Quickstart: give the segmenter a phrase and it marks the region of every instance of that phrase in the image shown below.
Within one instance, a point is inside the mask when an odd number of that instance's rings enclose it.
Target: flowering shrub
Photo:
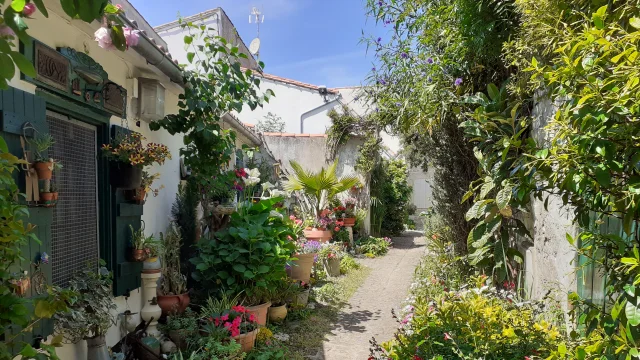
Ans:
[[[318,260],[333,259],[339,259],[343,257],[344,251],[340,245],[336,243],[326,243],[321,245],[321,247],[318,253]]]
[[[366,255],[370,257],[375,257],[385,255],[393,244],[391,239],[387,237],[379,238],[374,237],[370,236],[370,237],[359,239],[357,243],[359,247],[359,252]]]
[[[149,143],[143,146],[142,141],[146,139],[143,135],[133,132],[133,133],[115,138],[110,144],[103,144],[102,151],[104,156],[111,160],[130,164],[134,166],[142,167],[156,163],[163,165],[166,159],[171,159],[171,155],[167,147],[163,144]]]
[[[320,250],[322,248],[322,244],[319,242],[314,240],[310,240],[308,241],[303,239],[303,240],[296,242],[296,252],[299,254],[317,254]]]
[[[355,207],[343,206],[341,205],[333,208],[333,212],[336,218],[336,219],[349,218],[354,218],[355,216]]]
[[[207,319],[208,323],[203,327],[204,331],[211,335],[220,334],[227,334],[234,337],[253,331],[257,328],[257,320],[254,314],[249,314],[249,311],[244,307],[239,305],[235,305],[231,309],[223,311],[221,314],[212,314]]]

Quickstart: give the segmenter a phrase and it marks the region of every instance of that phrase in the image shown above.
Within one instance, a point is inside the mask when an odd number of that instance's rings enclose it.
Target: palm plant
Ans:
[[[336,174],[337,159],[327,169],[323,168],[316,173],[303,169],[301,165],[294,161],[289,161],[294,172],[294,176],[285,184],[286,191],[297,191],[303,195],[302,202],[303,211],[306,209],[316,217],[328,206],[330,200],[337,195],[361,183],[356,176],[345,176],[338,178]]]

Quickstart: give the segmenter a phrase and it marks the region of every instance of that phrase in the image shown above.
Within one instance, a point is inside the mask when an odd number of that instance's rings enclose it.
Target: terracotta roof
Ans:
[[[302,134],[288,133],[268,132],[265,132],[261,134],[265,136],[278,137],[327,137],[327,134],[312,134],[304,133]]]
[[[255,126],[254,124],[243,122],[243,125],[246,127],[250,128],[254,128]]]
[[[315,85],[302,82],[291,79],[286,78],[270,74],[256,72],[256,75],[264,78],[270,80],[285,83],[290,85],[297,86],[309,89],[319,91],[320,87]],[[326,90],[331,94],[339,94],[338,90],[329,88]]]

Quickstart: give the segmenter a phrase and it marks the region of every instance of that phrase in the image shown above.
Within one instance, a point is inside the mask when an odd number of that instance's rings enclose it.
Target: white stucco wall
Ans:
[[[158,31],[158,33],[167,44],[168,49],[174,59],[177,59],[180,64],[186,64],[188,68],[192,68],[187,59],[187,51],[185,50],[184,37],[189,34],[188,30],[182,28],[178,26],[164,31]],[[218,36],[218,30],[219,14],[217,11],[214,15],[206,19],[198,21],[197,24],[202,24],[212,29],[212,34]],[[203,45],[203,41],[200,39],[194,41],[194,45]]]
[[[168,78],[157,69],[147,65],[146,60],[132,50],[125,52],[102,50],[93,39],[93,33],[100,27],[99,23],[87,24],[79,20],[72,20],[66,16],[60,7],[60,1],[48,0],[44,2],[49,10],[49,19],[45,18],[38,12],[27,22],[29,26],[28,33],[34,38],[53,48],[60,47],[71,47],[80,52],[85,52],[102,65],[112,81],[126,87],[129,78],[142,76],[159,80],[166,89],[165,100],[165,114],[177,113],[178,94],[183,90],[177,85],[170,82]],[[150,131],[147,123],[141,121],[141,127],[135,127],[135,115],[129,110],[128,123],[130,128],[145,135],[148,141],[167,145],[173,157],[162,166],[153,166],[150,170],[161,174],[160,179],[153,186],[165,185],[158,197],[150,196],[144,207],[144,214],[142,218],[146,224],[145,229],[146,234],[157,234],[166,228],[170,211],[179,183],[179,150],[182,144],[182,135],[172,136],[163,130],[155,132]],[[128,309],[134,312],[139,312],[142,306],[140,288],[132,291],[129,298],[119,297],[114,300],[117,306],[116,314]],[[65,346],[57,351],[60,358],[65,360],[86,359],[86,345],[83,341],[78,344]],[[35,94],[35,85],[23,81],[17,76],[10,81],[10,86]],[[122,337],[118,328],[114,325],[107,334],[107,345],[113,345]],[[123,120],[113,115],[110,124],[121,125]],[[127,88],[130,97],[133,93],[133,89]],[[135,100],[128,98],[129,105]]]

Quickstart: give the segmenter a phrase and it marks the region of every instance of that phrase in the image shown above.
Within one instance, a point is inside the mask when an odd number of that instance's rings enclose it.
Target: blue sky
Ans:
[[[261,38],[262,44],[260,58],[266,65],[265,72],[313,84],[334,87],[359,85],[371,68],[373,59],[371,51],[367,56],[366,46],[359,43],[363,29],[366,33],[379,32],[371,18],[367,21],[365,13],[365,0],[178,0],[129,0],[154,27],[175,20],[179,12],[184,17],[217,7],[222,7],[235,25],[247,46],[256,35],[256,25],[247,23],[252,6],[261,7],[266,18],[261,27]]]

